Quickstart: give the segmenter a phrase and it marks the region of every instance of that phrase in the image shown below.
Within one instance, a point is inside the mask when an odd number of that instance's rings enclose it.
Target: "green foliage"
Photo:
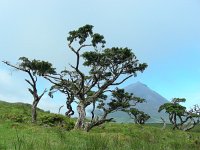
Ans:
[[[70,66],[72,70],[65,70],[60,73],[53,76],[44,77],[54,84],[50,90],[49,94],[52,98],[52,94],[56,91],[59,91],[63,93],[67,96],[67,107],[71,112],[72,110],[71,104],[75,102],[78,104],[77,109],[79,115],[76,123],[75,128],[79,129],[88,127],[88,129],[99,125],[111,120],[107,118],[108,114],[119,109],[124,109],[130,106],[129,101],[137,101],[142,100],[138,98],[133,99],[133,98],[123,91],[117,90],[109,90],[110,87],[119,85],[123,83],[132,77],[137,75],[138,72],[142,72],[146,69],[147,65],[146,63],[140,63],[136,56],[132,51],[132,50],[126,47],[124,48],[115,47],[109,48],[104,48],[106,42],[103,35],[93,32],[93,26],[88,24],[81,27],[76,30],[70,31],[67,38],[68,44],[69,49],[75,54],[76,58],[75,64]],[[115,98],[108,104],[109,108],[106,108],[106,97],[103,95],[108,91],[114,94]],[[91,113],[91,118],[90,122],[85,122],[85,109],[91,105],[93,106]],[[102,118],[100,118],[94,114],[95,110],[97,107],[102,109],[104,114]],[[81,65],[81,59],[84,60],[82,65],[88,67],[88,72],[83,71]],[[92,49],[91,51],[82,51],[87,48]]]
[[[172,101],[172,103],[178,103],[185,102],[187,100],[184,98],[173,98]]]
[[[73,129],[74,125],[74,122],[72,121],[68,118],[65,118],[67,117],[59,114],[47,114],[49,115],[44,115],[40,117],[41,121],[41,124],[46,125],[53,126],[51,127],[56,126],[62,127],[68,130],[69,130]]]
[[[22,123],[28,122],[28,117],[22,114],[7,114],[3,116],[2,117],[2,118],[10,120],[15,122]]]
[[[103,44],[102,45],[103,48],[105,43],[106,43],[103,36],[97,33],[93,33],[92,28],[94,27],[91,25],[86,25],[82,27],[81,26],[78,30],[70,31],[67,40],[71,43],[77,40],[78,40],[79,44],[82,45],[83,45],[83,44],[87,39],[88,37],[92,38],[91,43],[92,41],[92,46],[96,47],[98,43],[99,44]]]
[[[180,150],[184,150],[190,149],[195,150],[199,150],[200,142],[199,144],[200,136],[200,132],[188,132],[174,131],[167,129],[163,131],[160,126],[156,127],[156,125],[148,125],[140,126],[142,125],[124,124],[117,124],[113,123],[105,124],[103,128],[96,128],[87,134],[83,131],[77,131],[73,130],[69,132],[70,131],[65,131],[59,128],[46,128],[42,126],[38,126],[30,124],[19,124],[18,126],[14,126],[12,122],[0,122],[0,149],[13,149],[28,150],[26,149],[36,150],[40,149],[45,150],[53,149],[57,150],[76,150],[80,149],[85,150],[91,149],[92,150],[100,150],[104,149],[115,150],[127,150],[131,149],[136,150],[162,150],[164,149],[169,150],[173,149]]]
[[[164,110],[168,113],[174,113],[181,116],[184,115],[185,111],[186,111],[186,107],[182,106],[178,103],[166,103],[162,105],[159,107],[158,113],[159,112],[163,110]]]
[[[131,108],[128,112],[132,119],[133,118],[134,119],[136,124],[144,124],[150,117],[150,116],[142,111],[139,111],[139,110],[135,108]]]
[[[55,68],[53,68],[51,63],[45,61],[35,60],[36,59],[32,60],[27,59],[29,58],[24,57],[20,57],[19,60],[22,62],[19,65],[20,68],[26,70],[32,70],[34,75],[36,74],[40,76],[47,74],[54,74],[55,72]]]
[[[112,96],[110,102],[105,105],[105,101],[104,100],[108,97],[103,95],[100,100],[98,100],[99,103],[97,107],[98,109],[102,109],[106,111],[107,113],[111,113],[111,112],[119,110],[124,111],[125,111],[131,107],[131,106],[135,106],[137,102],[138,103],[141,103],[145,101],[144,99],[137,97],[135,97],[131,92],[131,94],[127,92],[126,93],[124,89],[122,89],[116,88],[116,89],[112,91]]]
[[[139,71],[143,72],[147,66],[147,64],[145,63],[140,64],[131,49],[126,48],[122,48],[114,47],[112,48],[108,48],[101,51],[92,51],[83,53],[82,55],[85,61],[83,65],[92,67],[90,73],[93,74],[95,73],[102,74],[102,77],[108,75],[113,75],[113,73],[118,73],[114,71],[121,70],[121,73],[119,74],[134,74],[135,76],[137,75],[136,72]],[[113,67],[113,70],[109,68]],[[102,70],[99,70],[99,68],[102,68]]]
[[[109,123],[105,124],[101,127],[95,128],[90,132],[86,134],[84,131],[76,130],[66,131],[68,130],[58,127],[53,127],[49,128],[42,126],[38,124],[32,124],[28,122],[21,123],[17,123],[11,120],[0,118],[0,149],[5,149],[36,150],[40,149],[45,150],[55,149],[56,150],[76,150],[80,149],[85,150],[91,149],[98,150],[106,149],[117,150],[127,150],[131,149],[150,150],[157,150],[170,149],[182,150],[186,149],[199,150],[200,144],[200,126],[197,126],[188,132],[177,131],[173,131],[169,128],[166,128],[166,130],[161,130],[162,125],[154,124],[147,124],[143,126],[134,124],[125,124]],[[31,109],[31,105],[27,104],[17,103],[8,103],[0,101],[0,113],[1,117],[7,114],[17,114],[22,113],[28,114]],[[48,116],[50,113],[38,109],[39,118],[43,116]],[[56,114],[50,114],[50,115],[54,116]]]
[[[0,102],[0,119],[9,120],[11,120],[15,122],[23,123],[30,122],[31,118],[31,106],[30,104],[16,103],[9,103],[1,101]],[[39,115],[44,114],[46,113],[42,110],[41,109],[37,109]]]
[[[37,120],[37,113],[36,108],[40,100],[47,91],[46,88],[41,95],[40,93],[39,95],[37,88],[38,75],[39,76],[44,76],[53,74],[57,73],[55,72],[55,68],[53,68],[51,63],[45,61],[35,60],[29,60],[28,58],[24,57],[20,57],[19,60],[21,62],[16,65],[13,65],[6,61],[4,61],[2,62],[9,66],[16,69],[24,72],[28,75],[30,79],[25,79],[25,81],[29,84],[30,88],[28,88],[28,90],[31,94],[33,96],[32,113],[32,121],[34,124]]]
[[[121,107],[122,108],[126,108],[130,106],[130,101],[133,99],[132,94],[130,94],[124,91],[124,89],[116,89],[116,90],[112,92],[112,96],[111,101],[112,102],[108,103],[109,107],[111,107],[111,109],[116,110],[116,109]]]
[[[161,110],[165,110],[167,113],[174,114],[175,114],[179,116],[183,116],[186,111],[186,107],[185,107],[181,105],[180,106],[180,102],[184,102],[187,100],[184,98],[173,98],[172,102],[168,103],[166,103],[160,106],[158,112],[163,111]]]
[[[31,121],[31,113],[30,115],[31,110],[31,106],[30,104],[16,103],[9,103],[0,101],[0,120],[6,120],[19,123],[30,123]],[[43,125],[45,125],[53,127],[61,127],[65,129],[66,130],[71,130],[74,126],[74,121],[71,119],[59,114],[53,114],[47,111],[47,112],[40,109],[37,109],[38,115],[38,124]]]
[[[108,103],[109,107],[114,110],[121,108],[122,110],[130,107],[131,106],[131,102],[136,103],[141,103],[145,101],[145,100],[134,96],[132,93],[130,94],[123,89],[118,89],[118,88],[112,92],[112,96],[111,101],[112,102]]]
[[[169,119],[170,121],[173,125],[173,129],[178,129],[183,130],[185,131],[190,130],[196,125],[200,123],[200,109],[198,105],[195,105],[194,108],[189,111],[185,110],[187,109],[179,103],[184,102],[187,100],[184,98],[174,98],[171,102],[167,103],[164,104],[160,106],[158,112],[165,110],[169,115]]]

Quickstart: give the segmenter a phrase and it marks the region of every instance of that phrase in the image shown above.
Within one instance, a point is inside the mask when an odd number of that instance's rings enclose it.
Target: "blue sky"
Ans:
[[[74,61],[74,56],[69,51],[66,40],[67,34],[70,31],[86,24],[90,24],[94,25],[94,30],[104,35],[107,42],[106,46],[109,47],[115,46],[131,48],[141,62],[146,62],[149,66],[143,74],[138,74],[138,78],[132,78],[120,87],[139,81],[142,82],[169,100],[174,97],[185,97],[187,100],[186,106],[190,107],[195,104],[200,104],[200,46],[200,0],[170,0],[166,1],[162,0],[125,0],[121,1],[117,0],[56,0],[0,0],[0,60],[8,60],[13,63],[16,63],[19,57],[24,56],[31,58],[42,59],[52,62],[57,68],[61,69],[68,65],[68,63]],[[27,86],[24,80],[24,74],[19,72],[13,71],[5,65],[0,64],[0,99],[12,101],[22,101],[31,103],[31,97],[27,91]],[[57,108],[64,103],[64,96],[59,95],[53,100],[45,96],[43,102],[41,102],[40,107],[48,109],[58,110]],[[49,86],[47,82],[42,81],[41,89]]]

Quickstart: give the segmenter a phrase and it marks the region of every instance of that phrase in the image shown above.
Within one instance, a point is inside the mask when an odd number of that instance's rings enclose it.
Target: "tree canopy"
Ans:
[[[69,49],[75,54],[76,58],[75,65],[70,64],[71,70],[63,70],[59,75],[53,76],[48,75],[44,77],[54,84],[51,90],[52,93],[56,89],[66,94],[68,107],[69,109],[72,102],[78,102],[77,110],[79,115],[76,123],[75,128],[79,129],[84,128],[93,122],[94,118],[93,114],[90,122],[85,122],[86,113],[85,109],[91,104],[95,110],[100,103],[101,106],[106,105],[105,93],[111,92],[118,99],[112,100],[112,102],[108,104],[109,108],[98,107],[105,112],[111,112],[108,108],[117,109],[121,109],[127,105],[127,101],[133,99],[132,95],[128,95],[125,92],[118,89],[111,90],[111,87],[114,87],[123,83],[128,79],[134,76],[137,76],[137,72],[143,72],[148,65],[145,63],[139,63],[139,61],[131,49],[127,48],[111,47],[113,48],[105,48],[105,42],[104,36],[93,32],[93,25],[86,25],[76,30],[70,31],[67,40]],[[104,123],[110,119],[100,118],[96,116],[96,122],[100,122]],[[117,92],[119,95],[120,91],[123,96],[127,98],[125,101],[117,97]],[[89,68],[86,70],[81,70],[81,66]],[[94,49],[86,52],[85,49],[89,49]],[[84,62],[81,64],[81,60]]]
[[[129,117],[133,118],[136,124],[145,124],[145,123],[150,117],[150,116],[142,111],[140,111],[136,108],[129,108],[131,109],[126,112],[131,116]]]
[[[185,102],[187,100],[184,98],[173,98],[171,102],[167,103],[164,104],[160,106],[158,112],[162,112],[160,111],[165,110],[169,115],[169,120],[173,125],[173,129],[188,130],[192,129],[192,128],[200,122],[200,109],[198,105],[195,105],[191,110],[187,111],[185,107],[180,104],[181,102]]]
[[[46,89],[41,93],[43,94],[38,94],[37,86],[38,76],[43,76],[48,74],[52,74],[56,73],[55,70],[56,69],[52,67],[52,64],[46,61],[35,60],[29,60],[28,58],[24,57],[20,57],[19,60],[20,61],[17,65],[13,65],[7,61],[4,61],[2,62],[9,66],[16,69],[24,72],[27,73],[30,78],[31,79],[25,79],[25,81],[29,84],[30,88],[28,88],[29,91],[33,97],[32,112],[32,122],[36,122],[37,117],[36,108],[39,102],[42,97],[47,91]]]

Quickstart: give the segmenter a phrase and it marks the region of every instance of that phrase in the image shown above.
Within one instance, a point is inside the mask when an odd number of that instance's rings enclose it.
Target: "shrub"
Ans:
[[[40,118],[41,120],[41,124],[43,125],[47,125],[52,127],[56,126],[65,128],[65,129],[69,130],[73,129],[74,125],[74,122],[68,118],[65,117],[65,116],[58,114],[46,114],[48,115],[44,115]]]
[[[22,123],[27,122],[28,119],[27,116],[26,116],[22,114],[7,114],[1,117],[4,119],[7,119],[15,122]]]

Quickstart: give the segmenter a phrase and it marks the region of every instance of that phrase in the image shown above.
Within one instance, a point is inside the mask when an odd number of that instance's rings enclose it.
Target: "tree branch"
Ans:
[[[63,105],[59,107],[58,115],[59,113],[60,115],[61,108],[65,106]]]
[[[87,47],[91,47],[93,45],[91,44],[83,44],[85,45],[81,45],[78,49],[77,52],[79,52],[82,48]]]
[[[34,94],[36,97],[37,93],[36,82],[37,82],[34,78],[30,71],[27,71],[27,72],[29,75],[32,81],[33,87],[32,85],[33,88]]]
[[[27,70],[21,68],[13,65],[11,64],[7,61],[1,61],[4,63],[9,66],[22,71],[27,72]]]
[[[41,99],[43,95],[47,92],[47,90],[46,88],[40,96],[39,97],[39,101]]]
[[[134,75],[130,75],[121,81],[120,82],[111,84],[112,85],[119,85],[126,81],[128,79]]]
[[[34,85],[27,79],[25,79],[26,82],[30,85],[31,85],[32,88],[34,88]]]

